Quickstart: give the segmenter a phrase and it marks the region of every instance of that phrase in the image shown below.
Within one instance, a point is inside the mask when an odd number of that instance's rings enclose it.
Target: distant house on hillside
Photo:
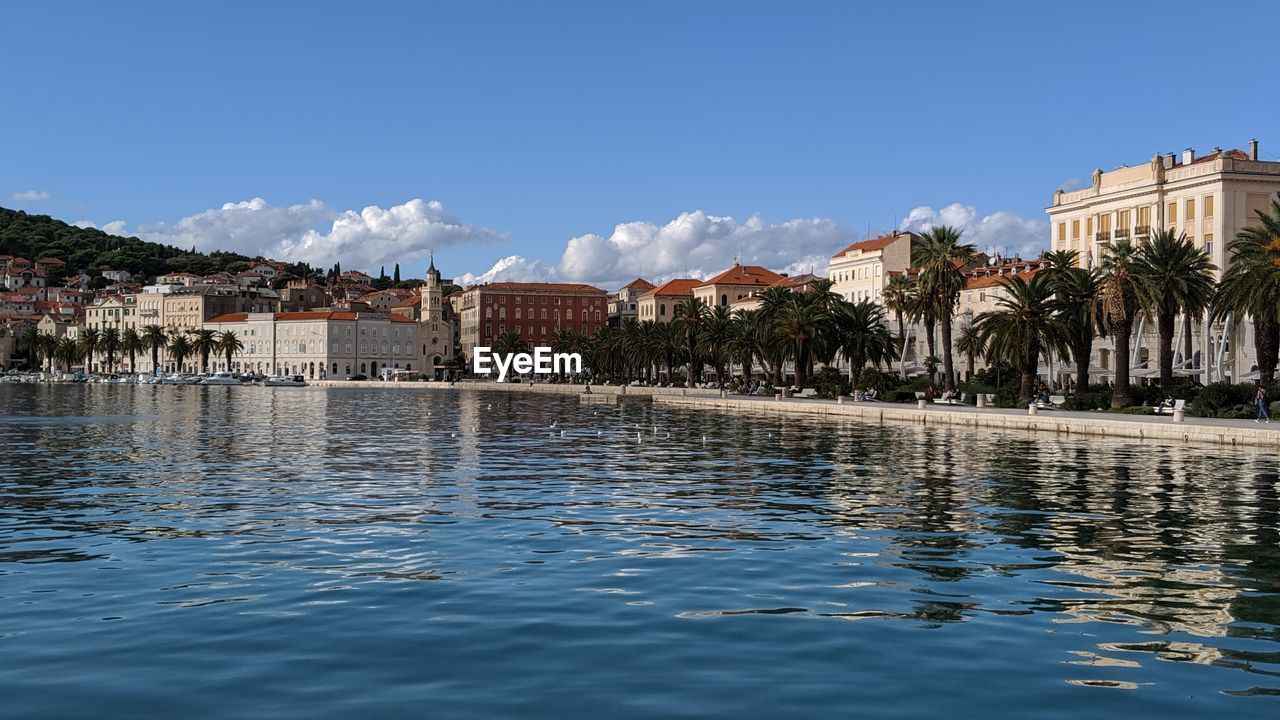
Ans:
[[[114,282],[129,282],[134,278],[128,270],[104,270],[100,274],[108,280]]]

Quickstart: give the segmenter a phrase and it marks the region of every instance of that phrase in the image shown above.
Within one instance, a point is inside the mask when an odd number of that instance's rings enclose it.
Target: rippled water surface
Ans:
[[[1280,499],[1277,455],[1219,448],[713,414],[644,404],[580,405],[578,398],[475,392],[265,388],[0,385],[0,717],[307,717],[679,716],[1098,717],[1262,717],[1280,714]]]

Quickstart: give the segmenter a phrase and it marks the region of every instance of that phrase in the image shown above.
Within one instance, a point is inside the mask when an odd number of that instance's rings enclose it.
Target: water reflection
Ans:
[[[11,656],[65,644],[50,667],[83,675],[86,687],[119,677],[78,652],[117,640],[111,632],[82,635],[89,618],[108,619],[154,638],[189,639],[191,614],[242,641],[253,617],[315,622],[372,666],[384,659],[370,639],[389,643],[405,621],[447,624],[446,638],[491,654],[473,659],[461,651],[419,649],[421,665],[458,676],[434,695],[472,704],[467,673],[495,673],[535,685],[556,672],[600,672],[600,647],[548,663],[544,648],[574,646],[584,623],[619,648],[604,688],[580,690],[584,698],[616,691],[639,678],[637,714],[663,714],[691,698],[660,681],[669,666],[697,673],[715,652],[787,659],[768,673],[829,677],[829,665],[859,647],[876,647],[885,670],[861,668],[869,687],[813,683],[788,690],[814,708],[867,701],[876,682],[906,690],[919,683],[891,673],[929,654],[942,670],[927,679],[939,697],[1033,671],[1040,682],[1001,695],[1022,716],[1053,714],[1046,694],[1121,689],[1162,713],[1186,693],[1227,703],[1280,692],[1280,478],[1275,455],[1248,451],[899,426],[878,426],[689,412],[642,404],[579,405],[577,399],[513,394],[253,388],[0,386],[0,636]],[[695,707],[711,713],[765,714],[766,705],[740,705],[752,690],[748,671],[707,676]],[[295,648],[268,648],[252,655],[267,672],[296,663]],[[210,641],[203,664],[243,659],[250,647]],[[654,662],[637,655],[655,633],[681,648]],[[424,677],[390,673],[379,680],[412,698]],[[523,644],[511,634],[531,622],[559,633]],[[34,689],[33,669],[6,677],[14,687]],[[25,695],[28,709],[45,709],[34,691]],[[573,711],[571,701],[556,696],[550,706]],[[902,707],[931,710],[924,697]]]

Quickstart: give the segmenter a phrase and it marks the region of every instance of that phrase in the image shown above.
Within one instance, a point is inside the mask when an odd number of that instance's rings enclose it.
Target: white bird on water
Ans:
[[[641,433],[637,432],[636,436],[636,440],[638,444],[642,442],[642,440]]]
[[[555,420],[550,426],[551,429],[557,428],[556,427],[558,423],[558,420]]]
[[[706,444],[707,440],[707,436],[705,434],[703,435],[702,436],[702,440],[703,444]]]
[[[561,436],[564,436],[565,434],[565,430],[561,430],[560,433]]]

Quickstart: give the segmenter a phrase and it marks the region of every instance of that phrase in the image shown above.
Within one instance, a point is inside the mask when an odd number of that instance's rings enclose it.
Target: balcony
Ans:
[[[1116,240],[1125,240],[1129,238],[1130,234],[1130,230],[1127,228],[1118,228],[1115,232],[1115,236]]]
[[[1134,232],[1135,237],[1148,237],[1150,234],[1150,225],[1139,225],[1135,227]]]
[[[1095,242],[1104,244],[1109,243],[1111,239],[1111,235],[1110,231],[1102,231],[1095,234]]]

